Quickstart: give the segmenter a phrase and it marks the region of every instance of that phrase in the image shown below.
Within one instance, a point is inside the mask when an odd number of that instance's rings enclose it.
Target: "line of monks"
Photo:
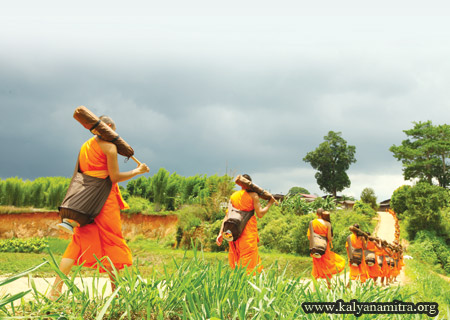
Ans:
[[[350,279],[348,286],[351,280],[358,280],[363,283],[370,279],[377,283],[377,279],[381,278],[380,282],[382,286],[387,285],[394,282],[399,274],[404,265],[403,260],[403,251],[397,240],[394,243],[395,246],[387,245],[380,240],[370,237],[363,236],[364,232],[359,232],[359,226],[356,224],[351,228],[352,232],[348,238],[346,244],[347,253],[349,258]],[[330,280],[333,274],[341,273],[345,266],[345,259],[331,250],[332,246],[331,225],[327,218],[326,211],[319,209],[317,212],[317,218],[312,221],[313,232],[327,238],[327,247],[325,253],[318,258],[312,254],[313,262],[312,276],[316,279],[321,278],[326,279],[330,289]],[[361,255],[360,261],[355,262],[352,258],[352,252],[356,249],[360,249]],[[371,250],[375,255],[374,264],[367,261],[367,255]],[[308,228],[308,240],[311,236],[310,231]]]

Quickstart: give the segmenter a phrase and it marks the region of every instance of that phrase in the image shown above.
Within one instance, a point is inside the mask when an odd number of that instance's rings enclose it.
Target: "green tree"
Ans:
[[[401,216],[407,209],[407,203],[408,193],[411,186],[407,185],[403,185],[395,190],[392,195],[391,197],[390,206],[398,216]]]
[[[350,187],[351,183],[349,178],[346,172],[351,164],[356,162],[355,156],[355,146],[347,145],[347,141],[341,137],[341,132],[335,132],[331,131],[324,138],[325,141],[321,143],[317,149],[308,153],[302,160],[310,163],[313,168],[317,170],[315,177],[321,190],[330,193],[335,197],[338,191],[341,191],[345,188]]]
[[[370,205],[372,209],[376,210],[378,209],[377,198],[373,189],[371,188],[364,188],[361,193],[361,195],[360,197],[362,202],[363,202]]]
[[[310,194],[310,193],[307,189],[302,187],[295,186],[291,188],[290,188],[287,194],[287,196],[292,196],[298,194]]]
[[[409,139],[403,140],[400,146],[392,145],[389,150],[393,153],[395,158],[403,163],[403,173],[405,180],[416,178],[427,181],[431,185],[433,178],[437,179],[441,187],[447,187],[450,182],[450,176],[449,167],[447,163],[450,155],[450,125],[444,125],[434,126],[430,120],[426,122],[414,122],[413,129],[403,131]]]
[[[418,231],[423,230],[440,230],[442,217],[440,212],[442,208],[449,206],[449,191],[444,188],[424,182],[420,182],[409,189],[406,196],[406,204],[407,208],[404,212],[407,223],[407,231],[410,239],[414,239]]]

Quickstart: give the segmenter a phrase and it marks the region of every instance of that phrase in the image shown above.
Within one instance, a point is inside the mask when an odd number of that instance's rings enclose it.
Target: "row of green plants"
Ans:
[[[0,252],[10,252],[33,253],[41,253],[44,249],[48,247],[48,243],[46,239],[40,238],[30,238],[26,239],[20,238],[12,238],[8,239],[0,239]]]
[[[211,176],[199,175],[188,177],[181,176],[176,173],[171,174],[161,167],[153,177],[141,177],[129,181],[126,188],[120,187],[124,198],[130,201],[130,213],[140,212],[144,210],[150,211],[150,203],[152,212],[160,212],[161,210],[174,211],[187,204],[200,204],[218,207],[221,202],[226,201],[233,189],[234,185],[231,177],[227,175],[221,176],[215,175]],[[0,206],[7,206],[57,209],[63,200],[70,182],[70,178],[60,177],[41,177],[31,181],[14,177],[0,180]],[[142,202],[139,198],[147,200]]]
[[[85,280],[81,276],[82,284],[78,286],[74,283],[75,278],[80,277],[81,267],[75,268],[71,276],[66,278],[62,273],[67,289],[57,301],[51,301],[45,297],[45,292],[39,292],[31,279],[32,289],[14,296],[0,296],[0,317],[17,317],[37,318],[43,316],[62,320],[77,319],[299,319],[330,319],[330,314],[306,314],[302,308],[302,302],[327,302],[341,300],[348,302],[353,299],[363,302],[378,302],[407,301],[412,297],[397,287],[384,288],[373,285],[370,281],[363,284],[355,283],[352,289],[347,288],[348,279],[338,277],[333,279],[333,290],[329,290],[324,281],[312,282],[300,274],[295,278],[287,278],[283,267],[280,272],[277,265],[266,268],[265,272],[255,275],[248,275],[245,268],[233,270],[221,262],[207,262],[195,250],[193,259],[186,258],[177,264],[174,272],[153,273],[147,277],[143,276],[138,268],[126,268],[119,273],[113,270],[116,280],[116,288],[111,295],[104,295],[107,284],[99,286],[99,273],[94,274],[93,279]],[[364,314],[360,319],[416,319],[414,315],[409,316],[388,314]],[[34,272],[35,268],[0,282],[0,286],[10,283],[27,273]],[[14,300],[20,300],[26,294],[32,295],[18,305],[14,305]],[[60,273],[55,260],[49,260],[55,272]],[[354,318],[351,314],[345,317]]]
[[[4,180],[0,179],[0,205],[6,206],[25,207],[41,208],[56,209],[61,203],[67,191],[70,182],[70,178],[60,177],[41,177],[32,181],[28,180],[23,180],[16,177],[12,177]]]

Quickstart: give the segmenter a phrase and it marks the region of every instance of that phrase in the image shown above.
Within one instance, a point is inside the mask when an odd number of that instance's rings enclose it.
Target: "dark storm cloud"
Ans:
[[[41,176],[70,176],[80,146],[91,134],[71,117],[76,106],[85,105],[98,115],[107,114],[116,121],[118,133],[134,148],[139,159],[149,163],[152,175],[161,167],[183,175],[248,172],[261,184],[283,193],[296,184],[320,194],[311,167],[302,160],[306,153],[315,149],[329,130],[340,131],[350,145],[356,145],[356,162],[349,170],[353,185],[348,192],[358,196],[363,187],[374,186],[384,199],[401,183],[401,167],[388,150],[392,144],[399,144],[405,137],[402,131],[412,127],[412,121],[444,122],[449,113],[447,42],[447,19],[434,18],[417,27],[415,18],[407,17],[367,16],[367,11],[360,8],[349,15],[340,6],[299,8],[290,4],[294,8],[260,5],[264,15],[253,16],[254,6],[243,7],[239,15],[225,5],[220,12],[207,8],[200,12],[192,7],[171,7],[119,8],[107,6],[111,16],[101,16],[105,6],[92,7],[88,14],[79,8],[72,8],[61,16],[58,7],[48,13],[45,8],[37,7],[28,16],[16,7],[13,15],[2,17],[0,38],[5,49],[0,51],[0,139],[2,150],[0,177],[18,176],[31,179]],[[135,164],[119,161],[123,169],[129,170]],[[388,5],[390,9],[402,14],[403,8]],[[307,10],[304,16],[296,16],[299,9]],[[380,15],[384,10],[373,8]]]

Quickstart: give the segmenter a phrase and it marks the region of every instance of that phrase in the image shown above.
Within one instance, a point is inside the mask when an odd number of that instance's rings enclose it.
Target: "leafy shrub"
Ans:
[[[418,255],[421,260],[432,266],[437,265],[448,274],[450,273],[450,247],[446,244],[444,239],[440,237],[433,231],[422,230],[417,232],[416,237],[413,244],[410,248],[411,253]]]
[[[356,201],[353,208],[354,211],[359,214],[363,214],[369,216],[369,217],[373,217],[376,215],[376,211],[372,208],[371,204],[366,203],[362,201]]]
[[[20,239],[22,238],[13,238],[11,239],[0,240],[0,252],[9,252],[32,253],[39,253],[43,251],[47,246],[47,240],[40,238]]]
[[[292,234],[293,238],[293,248],[295,253],[302,255],[309,255],[309,241],[307,237],[307,231],[309,226],[309,222],[317,217],[315,213],[310,213],[310,214],[299,217],[297,224],[293,226]]]
[[[265,227],[259,232],[261,243],[265,249],[274,249],[284,253],[289,253],[294,252],[295,244],[294,228],[291,226],[297,225],[301,218],[293,214],[289,214],[284,216],[278,217],[270,221],[265,223]]]
[[[325,199],[320,197],[316,198],[312,203],[313,212],[314,211],[318,209],[321,208],[327,211],[334,211],[336,208],[336,201],[334,197],[327,196]]]
[[[331,219],[334,235],[333,239],[334,251],[341,253],[346,253],[345,244],[347,237],[352,233],[348,230],[350,226],[356,223],[359,224],[361,229],[365,231],[372,232],[374,227],[371,224],[371,217],[364,214],[349,210],[339,210],[331,214]]]
[[[180,247],[180,243],[184,247],[190,247],[191,242],[197,239],[202,242],[203,241],[200,236],[200,232],[196,233],[197,229],[202,225],[202,222],[206,220],[206,213],[205,208],[200,205],[190,205],[183,207],[177,212],[179,229],[180,228],[183,235],[181,242],[177,242]]]
[[[281,204],[281,209],[282,207],[283,212],[288,213],[299,215],[302,215],[307,214],[313,210],[313,208],[312,204],[308,202],[299,194],[295,194],[295,195],[287,197]]]
[[[390,206],[396,213],[399,217],[402,215],[405,210],[407,210],[407,196],[411,186],[407,185],[403,185],[395,190],[392,195],[391,197]]]
[[[128,214],[141,213],[148,213],[153,211],[152,208],[152,204],[146,199],[142,198],[138,196],[129,196],[128,200],[126,200],[130,208],[122,211]]]

